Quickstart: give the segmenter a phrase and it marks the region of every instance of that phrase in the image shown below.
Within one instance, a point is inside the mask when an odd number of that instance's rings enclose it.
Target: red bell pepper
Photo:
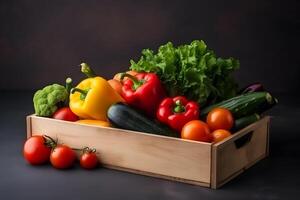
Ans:
[[[128,104],[138,109],[142,110],[146,114],[151,117],[155,117],[156,111],[161,101],[166,95],[165,91],[157,75],[153,73],[139,73],[134,76],[125,73],[121,74],[121,81],[126,77],[129,77],[123,81],[123,85],[121,94],[122,96]]]
[[[178,97],[170,98],[166,98],[161,102],[157,111],[157,118],[159,121],[168,125],[175,130],[179,132],[181,132],[182,127],[189,121],[199,119],[199,104],[193,101],[188,101],[185,97],[181,96],[176,96]]]

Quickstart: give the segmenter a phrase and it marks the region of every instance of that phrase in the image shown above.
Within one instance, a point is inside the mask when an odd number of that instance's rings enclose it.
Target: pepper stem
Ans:
[[[176,113],[181,113],[185,111],[185,108],[182,104],[180,100],[177,100],[175,103],[175,107],[173,111]]]
[[[70,95],[70,91],[72,87],[72,79],[69,77],[68,77],[65,82],[65,87],[68,93],[68,97]],[[65,106],[68,106],[69,104],[69,98],[70,97],[66,98],[65,103],[64,101]]]
[[[69,77],[68,77],[65,82],[65,87],[68,93],[70,94],[70,93],[72,86],[72,79]]]
[[[81,72],[85,74],[88,78],[91,78],[96,76],[96,74],[90,67],[87,63],[82,63],[80,64],[81,68]]]
[[[144,84],[144,80],[139,80],[134,76],[130,74],[126,73],[121,73],[120,78],[121,82],[125,77],[128,77],[133,83],[133,89],[135,90],[137,89]]]
[[[77,92],[81,93],[80,98],[82,100],[84,100],[85,99],[88,92],[88,90],[84,90],[77,88],[73,88],[72,87],[71,92],[73,95],[76,91]]]

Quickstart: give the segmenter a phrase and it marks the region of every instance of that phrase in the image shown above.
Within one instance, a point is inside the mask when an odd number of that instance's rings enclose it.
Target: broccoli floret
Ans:
[[[61,85],[57,84],[54,84],[47,86],[42,89],[37,91],[34,95],[33,100],[34,105],[35,113],[38,116],[42,116],[47,117],[52,116],[54,112],[58,109],[58,104],[61,103],[65,102],[68,97],[68,93],[65,87]]]

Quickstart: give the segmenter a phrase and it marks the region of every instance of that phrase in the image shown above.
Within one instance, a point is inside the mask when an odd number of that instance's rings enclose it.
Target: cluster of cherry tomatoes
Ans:
[[[41,136],[39,135],[30,137],[24,144],[23,153],[24,157],[30,164],[35,165],[41,165],[50,162],[52,166],[58,169],[66,169],[72,167],[77,159],[77,155],[74,150],[80,150],[81,152],[79,162],[80,160],[80,166],[86,169],[92,169],[97,167],[100,163],[98,158],[96,154],[96,150],[86,147],[82,149],[73,149],[68,146],[63,144],[59,144],[54,140],[50,137],[45,135]]]
[[[233,127],[234,123],[234,119],[230,111],[224,108],[216,108],[209,112],[209,113],[206,119],[206,122],[199,120],[193,120],[184,125],[181,132],[181,138],[186,139],[199,141],[206,142],[213,142],[215,143],[220,141],[231,135],[230,130]]]

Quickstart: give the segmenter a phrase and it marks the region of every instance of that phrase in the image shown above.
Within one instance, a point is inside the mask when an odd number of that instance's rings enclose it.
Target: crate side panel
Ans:
[[[240,148],[236,148],[235,141],[237,140],[229,140],[221,145],[216,147],[216,160],[217,164],[216,171],[216,181],[217,185],[223,182],[223,184],[226,179],[230,180],[230,177],[242,170],[247,168],[247,166],[255,161],[257,162],[261,158],[265,157],[266,153],[267,146],[268,140],[268,125],[269,121],[268,119],[264,119],[250,128],[243,131],[239,132],[240,135],[244,135],[252,131],[252,136],[250,141],[246,144]]]
[[[35,117],[31,117],[31,124],[32,134],[45,134],[58,139],[60,143],[64,143],[69,145],[74,148],[80,148],[87,146],[96,148],[103,163],[112,166],[147,172],[162,175],[206,183],[210,183],[211,157],[211,145],[208,144],[192,142],[165,137],[157,137],[154,135],[145,134],[118,129],[96,127],[78,124],[45,118]]]

